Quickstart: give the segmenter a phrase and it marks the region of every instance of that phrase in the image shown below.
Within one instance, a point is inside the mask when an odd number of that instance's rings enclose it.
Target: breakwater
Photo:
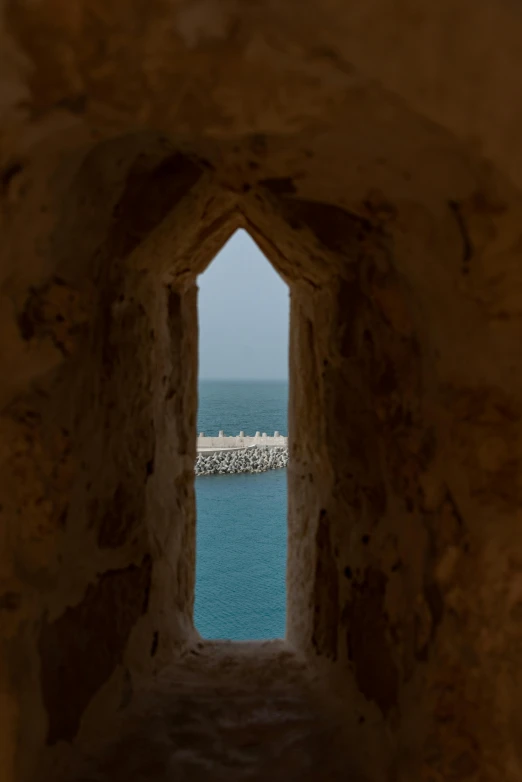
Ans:
[[[286,468],[288,461],[288,443],[287,438],[275,432],[273,437],[258,432],[254,437],[246,437],[242,431],[239,436],[227,437],[221,431],[218,437],[206,437],[202,432],[197,439],[197,457],[195,467],[196,476],[224,474],[251,473],[260,473],[268,470]]]

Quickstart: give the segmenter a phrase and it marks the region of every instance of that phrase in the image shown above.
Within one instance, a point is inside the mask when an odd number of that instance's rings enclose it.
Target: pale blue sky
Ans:
[[[201,379],[288,379],[289,292],[286,285],[247,233],[240,229],[230,239],[199,279],[199,373]]]

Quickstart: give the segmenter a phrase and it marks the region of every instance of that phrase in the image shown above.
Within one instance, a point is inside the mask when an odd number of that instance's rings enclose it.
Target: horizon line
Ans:
[[[197,381],[210,381],[217,382],[221,381],[226,382],[230,381],[251,382],[284,382],[288,381],[288,377],[218,377],[199,377]]]

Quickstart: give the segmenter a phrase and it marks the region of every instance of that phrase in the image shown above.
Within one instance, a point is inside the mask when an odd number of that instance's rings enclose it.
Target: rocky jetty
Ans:
[[[243,449],[225,450],[216,451],[210,454],[198,453],[195,465],[196,476],[247,473],[259,473],[274,469],[281,469],[286,467],[288,462],[288,448],[280,448],[276,447],[264,448],[255,446]]]

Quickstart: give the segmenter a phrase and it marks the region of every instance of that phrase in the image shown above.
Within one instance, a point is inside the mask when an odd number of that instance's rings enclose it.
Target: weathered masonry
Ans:
[[[115,780],[365,780],[369,782],[519,782],[522,777],[522,368],[520,358],[522,339],[522,5],[507,0],[440,3],[243,0],[40,0],[3,3],[0,30],[0,453],[0,768],[3,782]],[[204,643],[193,627],[197,362],[196,278],[239,226],[249,231],[291,290],[288,557],[288,623],[285,642],[247,646]]]

